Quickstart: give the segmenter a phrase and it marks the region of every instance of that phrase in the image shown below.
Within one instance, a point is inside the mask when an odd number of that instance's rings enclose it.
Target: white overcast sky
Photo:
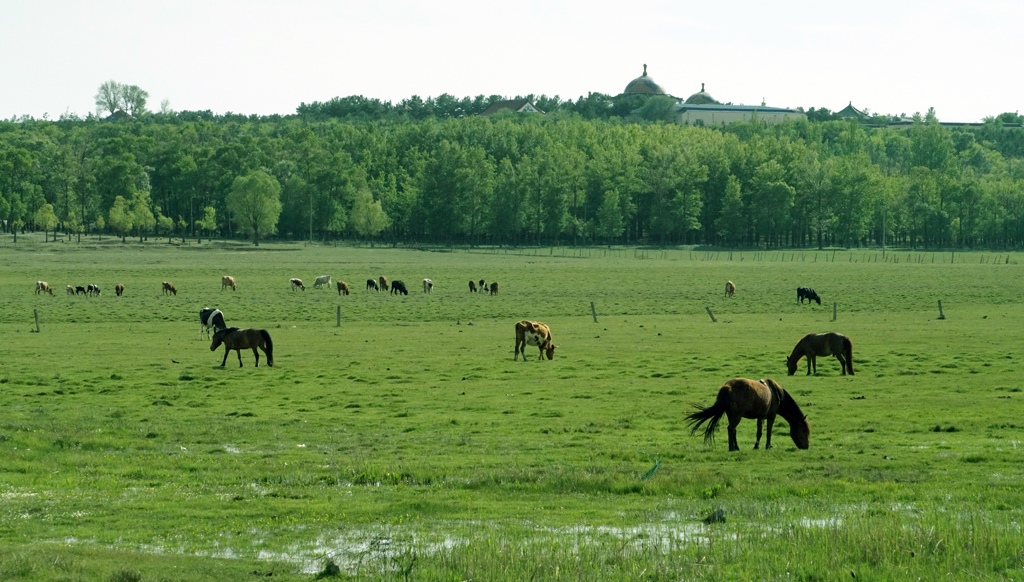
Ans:
[[[721,102],[841,110],[849,102],[871,112],[908,115],[934,107],[941,121],[971,121],[1024,107],[1024,0],[875,0],[834,2],[827,0],[586,1],[337,0],[0,0],[0,118],[91,113],[97,88],[109,79],[148,90],[151,110],[167,98],[172,109],[255,114],[293,114],[299,104],[355,94],[396,102],[409,97],[545,94],[573,100],[592,91],[616,95],[648,65],[649,75],[673,95],[685,97],[705,86]]]

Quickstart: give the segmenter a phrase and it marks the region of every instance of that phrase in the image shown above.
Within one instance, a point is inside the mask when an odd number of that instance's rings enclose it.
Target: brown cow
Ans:
[[[734,296],[736,289],[735,284],[731,281],[727,281],[725,288],[725,296],[730,297]]]
[[[343,294],[347,296],[350,292],[348,284],[343,281],[339,280],[335,283],[337,283],[337,290],[339,295]]]
[[[49,293],[50,295],[54,295],[52,289],[47,282],[43,281],[37,281],[36,285],[35,294],[44,293]]]
[[[469,290],[472,292],[477,292],[477,287],[476,283],[472,280],[470,280],[469,283]]]
[[[384,276],[382,274],[379,278],[379,291],[389,291],[388,279]]]
[[[490,285],[490,295],[497,295],[498,293],[498,283],[493,281]]]
[[[222,276],[222,292],[225,288],[230,287],[234,292],[236,289],[236,282],[233,276]]]
[[[290,287],[292,291],[297,287],[304,291],[305,287],[301,279],[297,278],[290,278]]]
[[[169,281],[162,281],[162,291],[164,295],[168,294],[172,294],[176,296],[176,289],[173,283]]]
[[[123,293],[125,288],[124,284],[118,283],[115,287],[115,294],[118,296],[122,296]]]
[[[525,320],[521,320],[515,324],[515,333],[516,337],[515,348],[515,355],[514,360],[518,359],[519,354],[522,353],[524,361],[526,361],[525,348],[527,345],[536,346],[540,349],[540,359],[546,354],[549,360],[553,360],[553,354],[556,347],[552,342],[551,334],[549,326],[543,323]]]

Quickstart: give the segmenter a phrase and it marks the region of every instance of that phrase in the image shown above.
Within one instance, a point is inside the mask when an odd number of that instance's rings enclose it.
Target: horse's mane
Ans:
[[[805,423],[805,416],[797,403],[787,391],[776,383],[775,384],[779,389],[781,397],[778,412],[789,424],[800,423]],[[774,381],[769,379],[770,382],[774,383]]]

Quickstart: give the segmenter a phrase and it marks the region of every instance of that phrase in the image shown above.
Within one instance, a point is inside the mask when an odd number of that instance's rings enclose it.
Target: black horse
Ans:
[[[394,280],[391,284],[391,294],[396,294],[400,293],[404,295],[408,295],[408,291],[403,281],[401,280]]]
[[[798,301],[802,304],[805,298],[809,302],[813,300],[819,305],[821,304],[821,300],[817,293],[813,289],[806,287],[797,287],[797,295]]]

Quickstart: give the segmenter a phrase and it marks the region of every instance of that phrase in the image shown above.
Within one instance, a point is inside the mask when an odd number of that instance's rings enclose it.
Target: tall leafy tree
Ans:
[[[44,241],[48,239],[48,231],[55,229],[58,223],[58,218],[55,212],[52,204],[46,203],[38,209],[34,215],[33,220],[36,227],[44,229]],[[54,232],[54,240],[56,240],[56,232]]]
[[[122,238],[122,242],[125,242],[127,233],[133,228],[134,215],[131,211],[129,203],[121,196],[117,196],[115,199],[108,212],[109,222],[110,227]]]
[[[281,210],[280,192],[281,188],[278,180],[264,170],[256,170],[244,176],[236,177],[227,198],[227,205],[235,220],[241,233],[252,235],[255,246],[259,246],[260,237],[275,234]]]
[[[383,211],[380,200],[374,200],[371,192],[367,189],[362,189],[356,193],[351,214],[351,224],[358,235],[371,241],[390,225],[390,217]]]

